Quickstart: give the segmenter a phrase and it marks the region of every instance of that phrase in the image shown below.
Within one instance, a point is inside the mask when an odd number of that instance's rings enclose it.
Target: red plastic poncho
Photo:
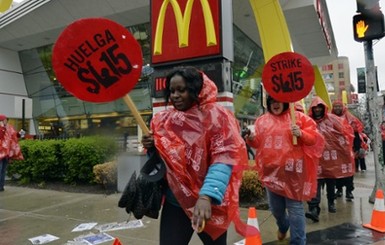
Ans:
[[[309,115],[312,116],[312,108],[320,104],[325,105],[325,114],[323,118],[316,120],[318,129],[323,135],[325,139],[325,148],[319,163],[318,176],[319,179],[326,178],[342,178],[354,175],[355,171],[354,156],[352,148],[352,144],[354,136],[352,129],[346,120],[328,112],[328,108],[325,102],[320,97],[315,97],[310,106]]]
[[[270,191],[294,200],[302,201],[309,200],[315,196],[317,191],[317,173],[318,159],[322,153],[324,145],[324,140],[321,134],[317,131],[316,124],[310,117],[300,112],[296,111],[296,124],[301,127],[302,135],[298,140],[298,145],[292,145],[293,138],[291,130],[291,118],[288,110],[279,115],[274,115],[269,112],[258,118],[255,123],[255,137],[253,141],[248,141],[252,147],[256,148],[256,165],[261,181]]]
[[[7,157],[10,159],[17,160],[22,160],[24,159],[19,145],[18,142],[17,133],[11,125],[7,124],[6,126],[1,128],[0,135],[0,142],[1,140],[0,148],[0,159],[4,159],[2,158]]]
[[[179,111],[173,108],[155,114],[151,124],[156,147],[167,166],[167,172],[166,176],[168,184],[179,203],[187,215],[191,218],[197,199],[210,165],[218,162],[233,165],[233,171],[221,206],[212,205],[212,218],[206,222],[205,230],[214,240],[226,231],[232,221],[239,222],[239,205],[238,194],[242,176],[242,170],[247,167],[248,161],[245,143],[241,137],[238,122],[230,111],[216,103],[217,89],[213,82],[203,75],[204,81],[202,90],[199,96],[200,103],[199,107],[195,105],[186,111]]]

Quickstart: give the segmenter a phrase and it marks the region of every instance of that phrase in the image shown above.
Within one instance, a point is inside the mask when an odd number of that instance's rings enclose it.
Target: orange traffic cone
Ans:
[[[112,245],[122,245],[122,244],[118,238],[115,238],[115,239]]]
[[[385,232],[385,212],[384,195],[382,190],[378,189],[376,193],[376,196],[373,210],[372,214],[371,223],[369,224],[365,224],[363,225],[364,227],[372,229],[379,232]]]
[[[248,213],[248,217],[247,224],[253,226],[259,230],[259,227],[258,222],[256,209],[254,207],[250,207]],[[250,236],[245,238],[245,245],[262,245],[262,241],[261,236],[260,234],[256,234],[258,235]]]

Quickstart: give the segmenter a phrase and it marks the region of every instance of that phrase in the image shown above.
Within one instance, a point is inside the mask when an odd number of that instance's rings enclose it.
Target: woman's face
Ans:
[[[276,101],[272,101],[270,105],[270,107],[272,114],[276,115],[280,115],[283,111],[284,109],[284,104],[281,102]]]
[[[183,111],[187,110],[193,106],[194,102],[187,90],[186,82],[185,82],[184,78],[179,75],[176,75],[171,78],[170,83],[170,99],[174,107],[178,110]]]

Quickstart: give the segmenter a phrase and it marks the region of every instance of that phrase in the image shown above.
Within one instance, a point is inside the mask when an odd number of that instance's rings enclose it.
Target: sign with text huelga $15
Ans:
[[[85,19],[80,19],[67,26],[59,36],[53,48],[52,64],[56,75],[56,78],[69,93],[82,100],[90,102],[110,102],[126,95],[135,85],[140,77],[142,69],[142,53],[140,45],[126,28],[115,22],[104,18],[87,18]]]
[[[310,62],[305,56],[294,52],[283,52],[272,57],[265,65],[262,74],[262,79],[263,85],[268,94],[280,102],[296,102],[307,96],[311,90],[314,84],[315,76],[312,64]]]

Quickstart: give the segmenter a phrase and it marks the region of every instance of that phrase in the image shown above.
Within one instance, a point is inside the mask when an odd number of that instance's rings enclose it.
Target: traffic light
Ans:
[[[358,14],[353,17],[354,39],[359,42],[372,40],[375,39],[379,39],[385,36],[384,17],[380,9],[379,0],[356,0],[357,4],[357,10]]]
[[[372,40],[375,39],[379,39],[385,36],[384,17],[384,16],[380,11],[380,14],[373,15],[365,14],[358,14],[353,17],[353,19],[354,39],[359,42]]]
[[[380,9],[379,4],[379,0],[357,0],[357,12],[365,14],[370,14],[372,11],[372,14],[375,14],[377,12],[381,12]]]

